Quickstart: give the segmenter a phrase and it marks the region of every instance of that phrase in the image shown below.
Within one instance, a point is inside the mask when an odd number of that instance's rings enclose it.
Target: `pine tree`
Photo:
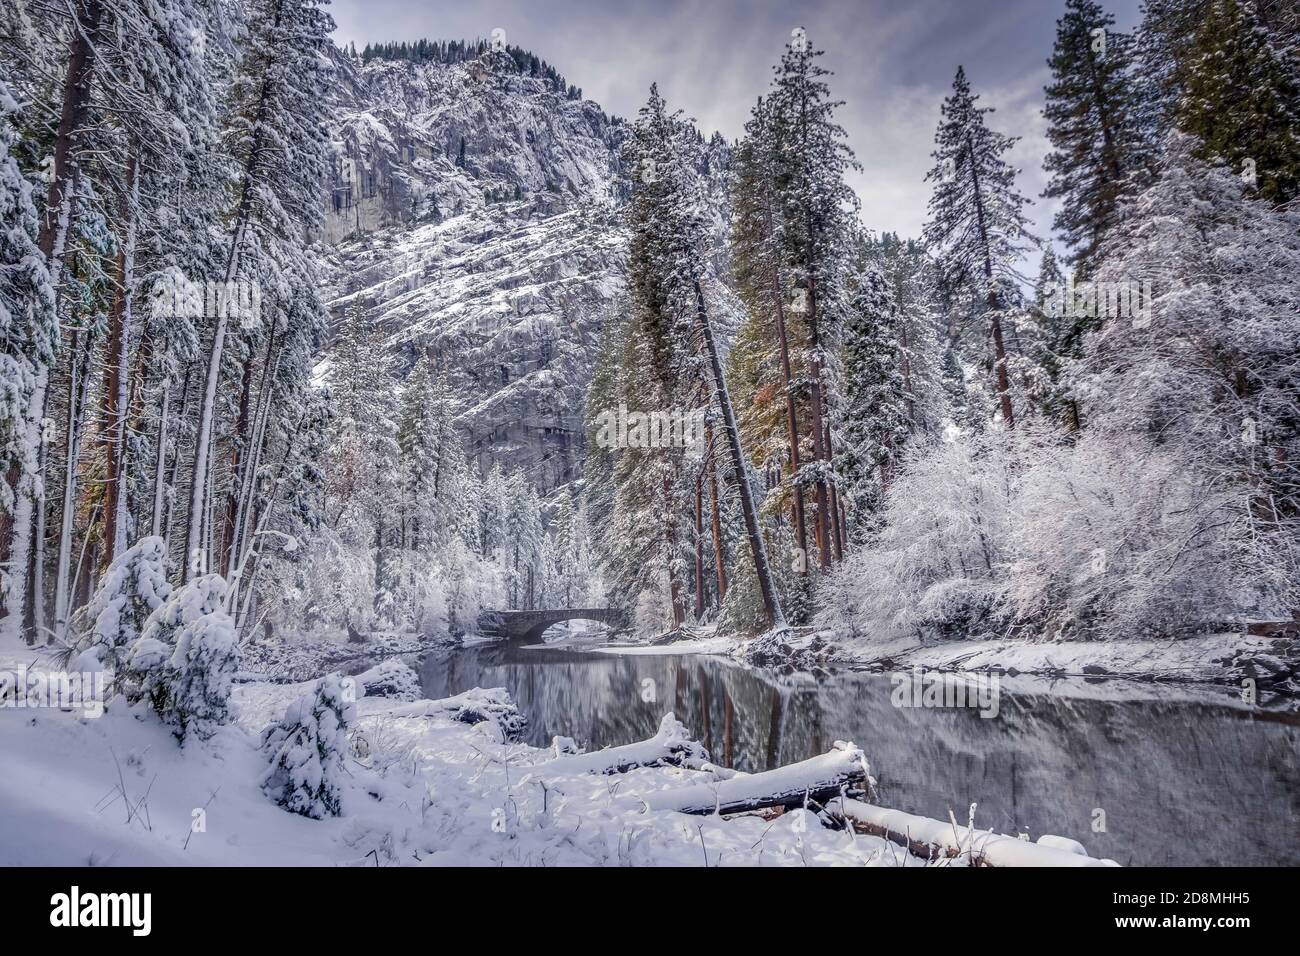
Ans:
[[[1211,5],[1200,23],[1188,55],[1183,93],[1176,107],[1177,126],[1202,140],[1201,156],[1220,158],[1258,189],[1260,197],[1282,204],[1300,195],[1300,57],[1278,48],[1251,3],[1240,0],[1219,0]]]
[[[228,244],[220,280],[225,284],[238,279],[283,293],[286,304],[300,295],[309,306],[314,303],[313,268],[306,259],[305,237],[322,216],[321,188],[325,179],[324,82],[331,67],[322,55],[334,23],[315,0],[256,0],[252,8],[246,51],[232,86],[233,106],[225,132],[226,145],[237,166]],[[205,525],[214,423],[219,412],[217,395],[228,328],[227,316],[220,311],[213,325],[195,435],[183,573],[185,579],[207,567],[212,528]]]
[[[1015,265],[1029,237],[1023,209],[1027,201],[1015,188],[1016,171],[1003,157],[1018,140],[990,130],[984,119],[993,109],[976,105],[978,97],[972,93],[963,68],[958,68],[951,93],[942,106],[942,118],[936,134],[935,166],[925,177],[934,184],[925,231],[926,242],[942,268],[944,281],[964,296],[966,310],[974,316],[982,308],[993,346],[990,366],[1003,423],[1009,427],[1015,424],[1004,329],[1013,303],[1007,302],[1006,289],[1016,281]]]
[[[263,731],[261,749],[269,764],[261,782],[262,789],[273,801],[288,811],[316,819],[339,815],[342,810],[342,788],[350,749],[346,734],[348,727],[356,720],[355,689],[335,674],[317,680],[312,694],[289,705],[280,721]]]
[[[801,33],[787,48],[778,67],[771,99],[773,134],[780,163],[776,178],[783,223],[780,235],[790,273],[791,306],[805,339],[804,363],[808,379],[808,425],[812,433],[813,460],[796,479],[816,489],[818,562],[824,571],[843,551],[843,529],[831,462],[834,452],[830,423],[838,397],[834,356],[846,306],[847,280],[852,254],[852,220],[858,204],[856,194],[846,185],[845,174],[858,166],[834,115],[842,103],[831,99],[826,77],[831,74],[816,62],[822,54]]]
[[[38,220],[32,197],[32,188],[12,155],[17,140],[11,121],[18,108],[4,82],[0,80],[0,264],[0,407],[0,466],[4,479],[0,484],[0,532],[8,536],[8,566],[4,571],[6,616],[0,624],[0,634],[16,634],[23,621],[28,589],[28,562],[33,513],[41,494],[38,460],[44,416],[44,391],[59,336],[53,285],[38,243]]]
[[[698,162],[692,160],[704,143],[691,125],[669,111],[654,86],[633,127],[625,158],[630,168],[641,172],[628,212],[631,233],[628,270],[632,313],[620,360],[630,407],[655,410],[691,407],[691,397],[703,392],[717,408],[731,474],[741,501],[747,538],[757,572],[769,627],[784,624],[748,479],[735,413],[729,396],[704,290],[710,278],[704,242],[705,232]],[[694,483],[683,467],[684,448],[627,448],[616,463],[616,526],[627,531],[631,542],[639,529],[658,526],[664,530],[643,544],[647,560],[628,568],[641,576],[651,567],[668,578],[667,601],[645,604],[667,603],[675,627],[684,621],[689,540],[681,519],[690,511]]]
[[[899,317],[896,302],[880,269],[870,262],[858,273],[852,298],[852,308],[844,327],[842,367],[845,394],[840,427],[844,437],[835,467],[843,477],[851,531],[859,541],[871,531],[907,440],[907,395],[905,391]]]
[[[746,126],[746,136],[735,152],[731,194],[733,221],[731,236],[732,274],[749,314],[729,357],[731,379],[736,383],[742,433],[747,447],[761,469],[779,468],[783,479],[768,491],[763,509],[781,512],[789,503],[797,553],[808,555],[804,484],[799,480],[807,444],[798,407],[807,405],[807,392],[796,381],[795,355],[802,355],[800,329],[791,329],[787,274],[783,238],[785,223],[778,187],[780,160],[770,105],[760,100]],[[799,383],[804,382],[804,369],[798,368]]]
[[[1044,112],[1053,149],[1043,164],[1052,177],[1043,196],[1063,201],[1053,224],[1074,252],[1071,261],[1080,279],[1095,268],[1100,242],[1119,219],[1121,200],[1136,183],[1132,178],[1147,165],[1147,156],[1132,114],[1131,72],[1133,59],[1131,38],[1113,29],[1115,19],[1094,0],[1067,0],[1065,14],[1058,20],[1055,47],[1050,61],[1054,81],[1046,88],[1047,101]]]

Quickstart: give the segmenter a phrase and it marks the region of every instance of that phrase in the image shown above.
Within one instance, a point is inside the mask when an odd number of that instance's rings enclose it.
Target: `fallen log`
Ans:
[[[639,767],[677,766],[704,769],[709,759],[708,752],[701,744],[690,738],[688,730],[669,712],[663,717],[656,735],[643,741],[584,754],[565,755],[528,768],[529,775],[546,778],[570,775],[601,774],[605,775],[623,773]]]
[[[1010,836],[919,816],[851,799],[836,798],[826,804],[826,813],[852,826],[855,831],[885,838],[927,861],[967,856],[972,865],[991,867],[1075,867],[1118,866],[1114,861],[1087,856],[1082,847],[1074,841],[1045,835],[1036,843]]]
[[[505,688],[474,688],[454,696],[436,700],[422,700],[390,707],[372,713],[376,716],[422,718],[437,716],[446,716],[459,722],[473,725],[486,722],[496,727],[502,740],[519,741],[527,728],[527,718],[519,710]]]
[[[846,793],[861,794],[867,789],[869,775],[863,751],[850,743],[837,741],[831,751],[804,761],[756,774],[736,774],[715,783],[705,783],[655,792],[634,799],[640,802],[643,811],[662,810],[701,815],[715,814],[724,815],[777,807],[792,809],[811,803],[821,805]]]

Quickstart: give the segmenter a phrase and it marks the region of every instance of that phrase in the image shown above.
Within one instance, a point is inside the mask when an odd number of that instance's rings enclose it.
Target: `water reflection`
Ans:
[[[1005,832],[1056,833],[1079,839],[1091,853],[1133,865],[1275,865],[1300,863],[1300,731],[1292,721],[1258,721],[1239,711],[1190,701],[1107,701],[1044,695],[1003,695],[997,719],[982,719],[974,709],[894,708],[886,675],[853,674],[791,684],[717,659],[692,656],[615,656],[585,652],[489,645],[427,655],[420,665],[424,692],[438,698],[477,686],[506,686],[529,718],[529,743],[545,746],[559,733],[591,748],[627,743],[652,735],[663,713],[671,708],[720,763],[749,771],[767,768],[823,752],[837,739],[851,740],[865,749],[880,785],[881,803],[931,817],[945,818],[950,808],[964,823],[969,802],[978,802],[977,823]]]

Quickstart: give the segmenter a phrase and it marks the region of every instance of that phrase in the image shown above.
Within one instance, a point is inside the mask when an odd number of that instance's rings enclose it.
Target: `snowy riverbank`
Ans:
[[[712,767],[687,730],[669,715],[642,743],[585,755],[569,755],[563,738],[553,750],[515,743],[520,717],[504,690],[477,690],[442,701],[415,700],[415,682],[395,664],[358,675],[358,692],[389,693],[357,699],[341,791],[342,815],[318,820],[289,813],[270,800],[259,784],[267,767],[258,736],[315,685],[248,682],[234,688],[232,720],[207,741],[192,740],[183,747],[151,711],[116,697],[97,718],[69,708],[0,708],[0,760],[8,770],[0,782],[0,863],[10,865],[616,865],[919,865],[925,861],[899,844],[921,840],[944,864],[1094,864],[1067,840],[1046,837],[1040,846],[939,821],[924,821],[854,801],[824,795],[866,772],[865,756],[850,744],[838,744],[823,756],[763,774],[744,775]],[[826,805],[719,816],[711,807],[745,808],[774,794],[818,792]],[[16,647],[0,658],[4,670],[43,670],[37,655]],[[824,826],[846,816],[857,821],[855,830]]]
[[[810,633],[804,630],[764,636],[750,640],[720,637],[707,630],[680,641],[601,646],[599,652],[615,654],[706,654],[723,656],[786,673],[810,672],[837,667],[901,670],[921,669],[1055,680],[1073,678],[1094,683],[1109,681],[1215,685],[1240,691],[1248,704],[1266,699],[1300,700],[1300,639],[1231,633],[1210,634],[1178,640],[1140,640],[1101,642],[1041,642],[992,639],[924,643],[914,638],[878,644],[844,644],[827,632]]]

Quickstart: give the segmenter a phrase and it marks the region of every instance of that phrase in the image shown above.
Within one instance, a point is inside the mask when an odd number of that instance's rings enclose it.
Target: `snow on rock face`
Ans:
[[[618,149],[624,130],[591,101],[571,100],[547,78],[521,75],[510,55],[490,51],[475,60],[451,64],[376,59],[361,67],[340,57],[339,68],[341,109],[333,136],[334,162],[329,208],[322,235],[333,244],[351,235],[400,222],[447,219],[485,206],[488,191],[503,199],[541,196],[564,203],[614,198],[620,189]]]
[[[458,421],[480,468],[522,469],[543,494],[577,476],[581,468],[584,399],[601,332],[621,309],[627,242],[621,207],[631,185],[618,153],[627,128],[590,101],[571,99],[545,77],[522,76],[506,54],[489,52],[474,60],[452,64],[375,60],[363,66],[342,60],[333,183],[322,238],[328,244],[326,297],[336,320],[358,308],[388,334],[398,374],[404,374],[422,349],[448,376],[461,398]],[[723,249],[728,217],[724,193],[731,148],[717,135],[707,146],[709,215],[718,249]]]
[[[617,308],[625,246],[618,214],[610,205],[585,206],[551,215],[527,199],[416,228],[407,233],[341,247],[333,256],[339,277],[349,277],[331,305],[337,314],[359,306],[388,332],[397,362],[413,364],[416,353],[423,349],[448,378],[461,400],[457,421],[465,432],[467,450],[485,470],[498,461],[507,471],[522,467],[543,492],[571,479],[581,462],[582,409],[593,356],[602,328]]]

